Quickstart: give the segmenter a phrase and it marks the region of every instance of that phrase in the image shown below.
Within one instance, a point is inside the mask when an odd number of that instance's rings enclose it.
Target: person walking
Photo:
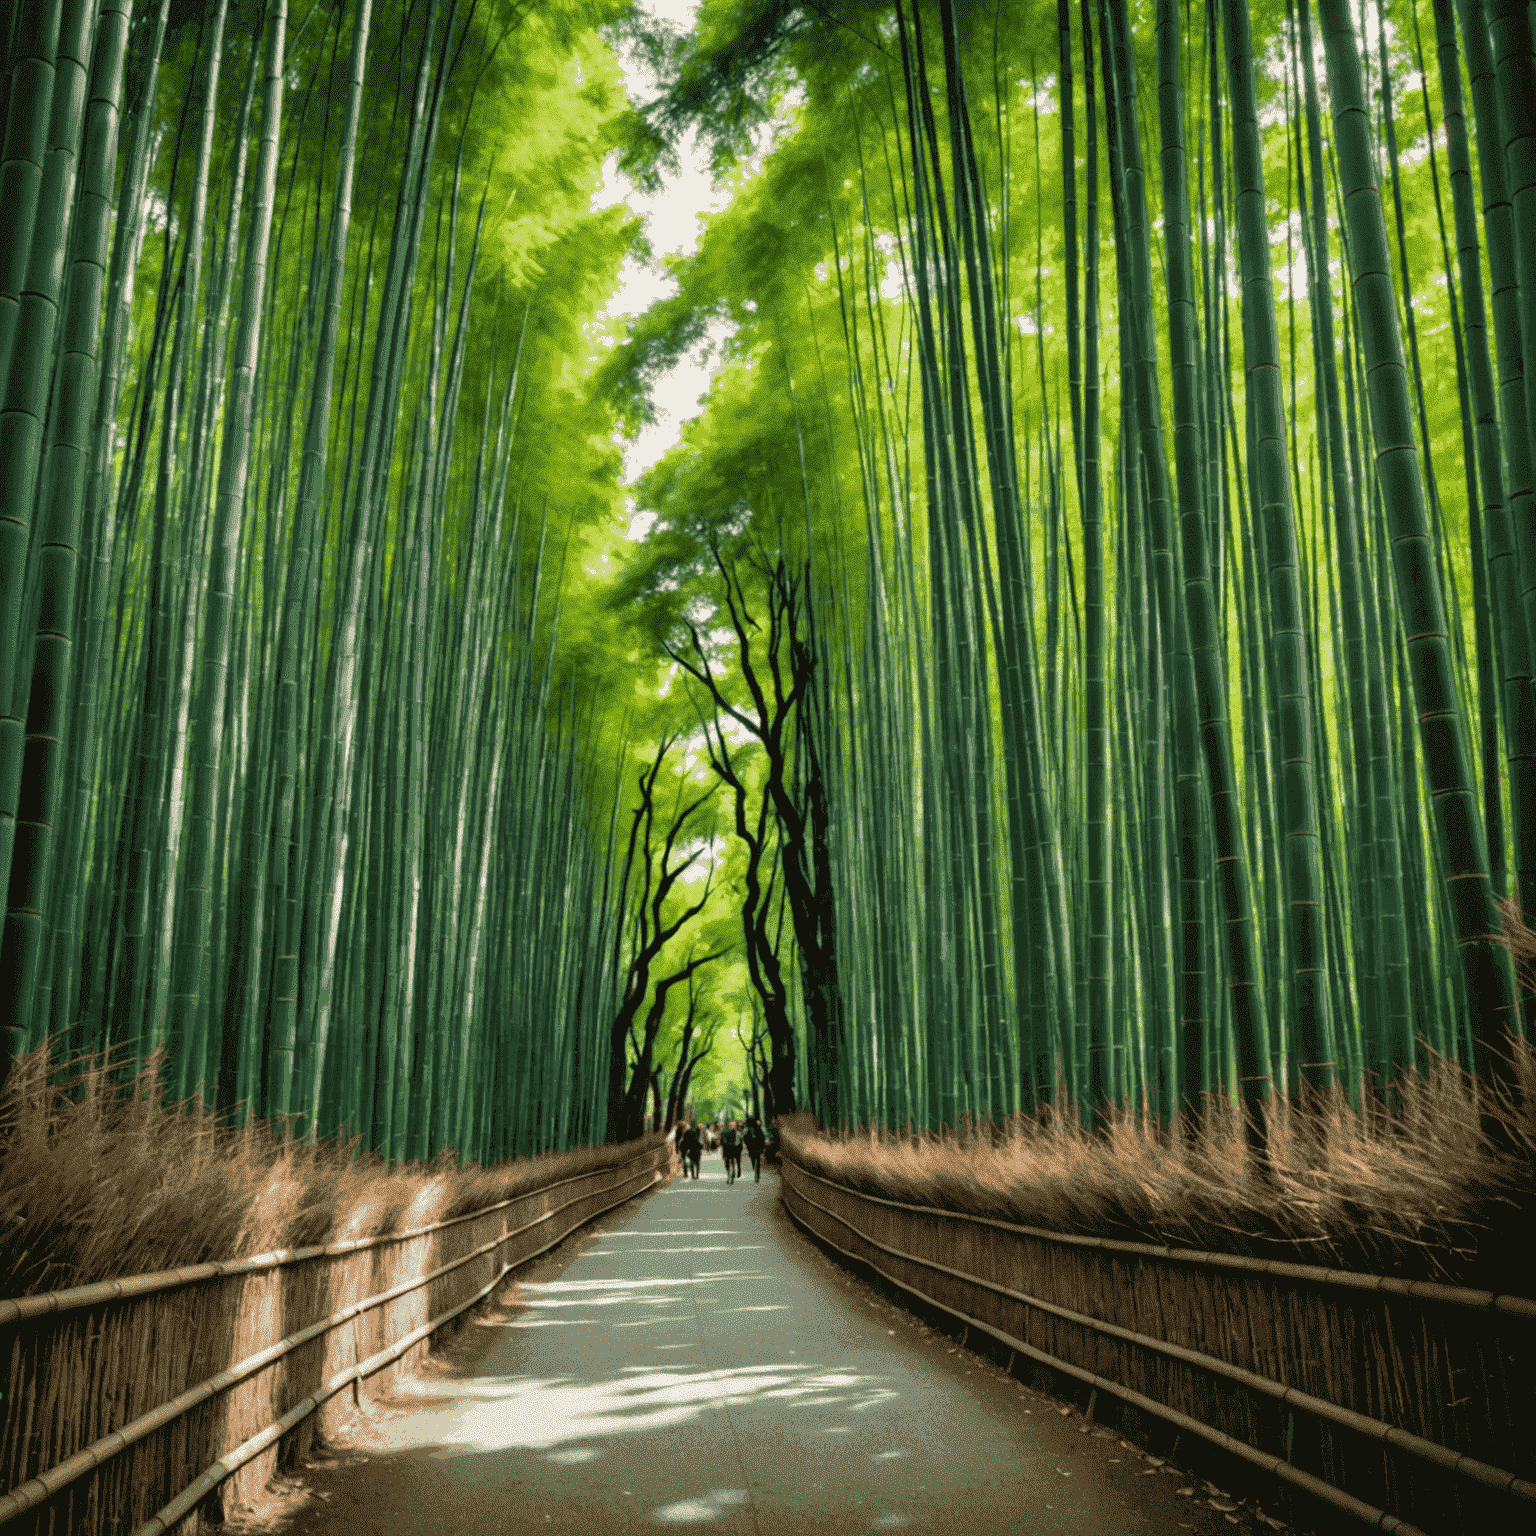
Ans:
[[[699,1127],[696,1122],[687,1124],[679,1140],[679,1146],[683,1159],[683,1171],[685,1179],[691,1174],[693,1179],[698,1180],[702,1147],[702,1135]]]
[[[760,1182],[763,1154],[766,1143],[766,1137],[758,1117],[752,1116],[748,1121],[742,1136],[742,1140],[754,1171],[754,1182]]]
[[[725,1164],[728,1184],[733,1183],[740,1174],[743,1141],[739,1122],[732,1121],[727,1123],[723,1130],[721,1140],[723,1160]]]

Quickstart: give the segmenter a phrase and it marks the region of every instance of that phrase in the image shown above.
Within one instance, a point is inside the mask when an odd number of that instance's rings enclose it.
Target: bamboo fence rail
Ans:
[[[818,1241],[1014,1353],[1119,1399],[1128,1408],[1198,1437],[1306,1494],[1383,1531],[1435,1533],[1512,1529],[1536,1519],[1536,1450],[1529,1435],[1531,1374],[1536,1365],[1536,1300],[1316,1267],[1044,1231],[960,1212],[906,1204],[848,1188],[812,1172],[785,1156],[782,1187],[787,1211]]]
[[[366,1377],[395,1381],[436,1330],[488,1296],[509,1272],[551,1248],[582,1225],[653,1187],[670,1150],[663,1146],[462,1215],[405,1231],[130,1277],[46,1294],[0,1300],[0,1358],[6,1375],[0,1426],[0,1523],[8,1532],[155,1533],[196,1528],[190,1517],[252,1503],[275,1470],[280,1440],[302,1455],[315,1431],[335,1426],[329,1404],[350,1385],[355,1400]]]

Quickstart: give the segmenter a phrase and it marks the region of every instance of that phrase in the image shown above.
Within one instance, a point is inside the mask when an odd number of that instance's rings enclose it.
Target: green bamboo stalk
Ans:
[[[8,216],[0,270],[0,380],[8,379],[19,317],[20,301],[31,256],[48,143],[52,100],[54,94],[63,0],[45,0],[20,7],[14,16],[15,30],[9,40],[7,113],[3,156],[0,160],[0,186]],[[14,599],[3,611],[14,612]],[[11,558],[11,547],[7,545],[7,565]],[[7,677],[4,697],[10,691]]]
[[[1313,756],[1312,705],[1307,675],[1307,638],[1299,585],[1299,566],[1286,455],[1286,433],[1269,246],[1253,52],[1247,0],[1229,0],[1226,6],[1239,248],[1243,290],[1244,350],[1248,399],[1254,414],[1253,503],[1263,531],[1267,589],[1270,599],[1268,640],[1274,651],[1280,769],[1277,784],[1287,918],[1286,950],[1291,976],[1290,1006],[1301,1079],[1324,1092],[1334,1084],[1335,1053],[1329,1006],[1329,978]]]
[[[1520,282],[1515,249],[1514,210],[1508,187],[1495,64],[1489,33],[1485,0],[1460,0],[1461,28],[1474,107],[1478,174],[1482,189],[1484,239],[1489,269],[1489,302],[1494,324],[1500,418],[1510,524],[1518,559],[1521,602],[1527,634],[1528,653],[1536,654],[1536,499],[1536,466],[1524,406],[1526,384],[1520,312]]]
[[[0,1073],[8,1066],[5,1055],[26,1050],[42,949],[42,922],[49,862],[49,834],[63,766],[58,761],[66,716],[68,665],[50,640],[43,679],[20,648],[30,615],[22,615],[21,579],[27,563],[20,553],[34,509],[59,307],[65,284],[65,261],[85,109],[94,6],[87,0],[68,0],[58,22],[34,215],[12,331],[0,302],[0,361],[7,365],[0,416],[0,646],[0,878],[7,882],[5,936],[0,948],[9,982],[0,993]],[[66,492],[61,492],[39,548],[68,546],[70,554],[51,554],[36,578],[51,634],[67,635],[73,627],[73,547],[78,534]],[[42,62],[46,33],[36,54],[23,60],[35,94],[7,123],[7,150],[13,129],[33,128],[42,104]],[[24,674],[33,680],[26,704],[17,697]],[[78,395],[71,391],[68,401],[77,408],[69,430],[79,433]],[[23,173],[20,189],[24,203],[34,178]],[[86,338],[78,332],[70,339],[77,351]],[[30,728],[19,744],[24,710]],[[50,684],[64,688],[56,698],[46,692]],[[12,271],[6,270],[0,284],[8,289]]]
[[[441,98],[442,56],[451,32],[451,13],[439,41],[437,3],[429,9],[410,128],[410,139],[380,309],[380,331],[374,353],[359,471],[346,517],[345,558],[332,647],[328,659],[312,806],[317,839],[306,873],[304,1007],[296,1072],[308,1132],[316,1130],[332,1010],[354,778],[358,717],[358,658],[364,643],[363,604],[380,535],[387,487],[378,470],[388,456],[404,370],[403,350],[410,320],[412,291],[426,208],[427,176],[433,159]],[[431,55],[439,50],[428,107]]]
[[[192,786],[189,805],[184,902],[177,925],[171,1001],[171,1036],[181,1068],[183,1093],[201,1086],[210,1013],[209,933],[215,826],[215,807],[228,692],[235,575],[250,467],[253,397],[262,336],[262,312],[275,190],[282,101],[287,15],[286,0],[269,0],[264,27],[265,50],[261,145],[256,168],[254,211],[246,249],[240,313],[224,425],[216,506],[210,538],[207,628],[203,639],[191,757]]]
[[[1461,292],[1461,307],[1475,437],[1481,515],[1487,531],[1488,576],[1503,686],[1502,721],[1510,780],[1510,804],[1518,899],[1523,911],[1536,910],[1536,715],[1528,632],[1520,614],[1517,555],[1505,480],[1496,383],[1489,340],[1472,173],[1454,18],[1450,0],[1433,0]]]
[[[1452,262],[1441,191],[1437,137],[1430,100],[1417,0],[1413,0],[1414,38],[1426,132],[1430,145],[1430,171],[1445,283],[1449,299],[1457,376],[1464,476],[1467,492],[1469,539],[1472,574],[1479,733],[1479,759],[1492,882],[1495,893],[1502,898],[1507,888],[1505,821],[1501,785],[1499,701],[1486,550],[1486,518],[1481,504],[1469,367],[1462,327],[1460,286]]]
[[[1531,102],[1536,99],[1536,49],[1528,7],[1515,0],[1485,0],[1498,93],[1499,115],[1508,194],[1512,206],[1513,246],[1519,291],[1517,304],[1522,359],[1536,359],[1536,126],[1531,123]],[[1528,442],[1536,442],[1536,364],[1524,367],[1524,426]]]
[[[1240,852],[1241,829],[1235,813],[1235,773],[1226,723],[1225,693],[1220,652],[1216,645],[1203,516],[1181,517],[1184,592],[1190,627],[1195,673],[1194,697],[1200,712],[1200,735],[1204,744],[1213,815],[1212,826],[1228,946],[1228,983],[1241,1060],[1240,1074],[1256,1137],[1262,1134],[1258,1105],[1269,1096],[1269,1038],[1259,996],[1246,863]],[[1161,602],[1171,616],[1174,563],[1166,532],[1170,491],[1160,426],[1159,384],[1151,335],[1150,264],[1134,111],[1127,111],[1122,154],[1127,158],[1126,195],[1129,206],[1129,255],[1133,271],[1131,324],[1122,327],[1122,351],[1127,333],[1134,340],[1135,400],[1142,461],[1149,476],[1148,508]],[[1129,85],[1121,86],[1129,106]]]
[[[283,647],[276,684],[279,714],[278,753],[281,766],[277,792],[279,812],[273,836],[285,880],[294,882],[290,901],[297,897],[297,878],[289,853],[292,840],[297,768],[298,653],[303,606],[310,587],[310,569],[325,478],[336,355],[371,10],[371,0],[360,0],[353,31],[347,101],[330,225],[320,323],[312,372],[295,516],[294,552],[284,613]],[[297,936],[291,904],[285,914],[287,940],[280,959],[270,1065],[272,1114],[285,1117],[291,1110],[297,1003]]]
[[[1086,122],[1085,272],[1082,449],[1078,466],[1084,564],[1084,721],[1085,739],[1084,794],[1086,837],[1085,877],[1087,904],[1087,1004],[1070,1035],[1069,1082],[1087,1065],[1094,1030],[1107,1033],[1110,1003],[1109,794],[1109,740],[1107,713],[1105,557],[1100,468],[1098,140],[1092,27],[1088,0],[1082,0],[1081,16]]]
[[[1166,249],[1177,509],[1180,527],[1205,524],[1198,366],[1199,356],[1191,243],[1177,6],[1170,0],[1159,0],[1157,12],[1158,87],[1164,235]],[[1210,856],[1194,727],[1198,719],[1191,632],[1186,604],[1180,604],[1173,620],[1177,626],[1179,657],[1174,670],[1180,923],[1180,980],[1177,1047],[1179,1071],[1171,1076],[1164,1113],[1175,1116],[1181,1105],[1199,1106],[1200,1063],[1206,1029],[1205,984],[1204,884]]]
[[[1484,833],[1467,756],[1461,704],[1455,686],[1439,584],[1435,572],[1388,265],[1385,223],[1376,179],[1353,25],[1345,0],[1320,0],[1341,185],[1350,237],[1363,350],[1371,381],[1370,399],[1376,470],[1382,489],[1393,552],[1394,579],[1450,915],[1465,984],[1479,1075],[1489,1082],[1502,1082],[1508,1071],[1500,1041],[1518,1024],[1507,951],[1497,942],[1498,918],[1489,881]]]

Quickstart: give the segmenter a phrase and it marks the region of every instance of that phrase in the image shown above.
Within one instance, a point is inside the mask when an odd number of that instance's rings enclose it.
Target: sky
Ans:
[[[676,282],[665,273],[664,258],[695,253],[701,231],[699,217],[724,209],[730,193],[714,189],[706,155],[691,136],[679,154],[680,171],[664,176],[661,190],[652,196],[642,192],[618,170],[616,153],[605,167],[605,186],[594,198],[594,208],[624,202],[642,216],[653,255],[648,262],[625,258],[618,287],[606,309],[611,317],[636,317],[657,301],[676,293]],[[729,332],[724,322],[715,323],[701,342],[653,384],[655,421],[643,427],[635,441],[620,442],[624,457],[624,481],[630,487],[679,440],[685,422],[701,413],[700,401],[720,368],[719,351]],[[699,1066],[694,1085],[697,1102],[717,1104],[745,1079],[744,1053],[728,1027],[721,1030],[713,1055]],[[658,82],[626,48],[618,52],[631,98],[644,102],[658,94]],[[685,31],[693,27],[700,0],[644,0],[643,9]],[[631,497],[629,539],[644,539],[657,514],[637,509]],[[715,860],[712,854],[697,867],[694,884],[709,876]]]
[[[654,255],[648,263],[626,258],[619,287],[607,308],[610,316],[636,316],[655,302],[676,292],[676,284],[664,273],[663,257],[692,254],[698,245],[699,216],[724,209],[730,194],[713,188],[707,158],[691,137],[682,152],[680,173],[665,177],[661,192],[646,196],[617,170],[617,155],[609,159],[603,191],[593,200],[598,207],[624,202],[642,216]],[[655,383],[656,421],[644,427],[635,441],[624,443],[625,481],[631,485],[678,441],[684,422],[700,413],[699,401],[719,367],[708,360],[726,338],[724,324],[718,322],[700,344]],[[644,9],[684,30],[692,28],[699,0],[649,0]],[[643,102],[657,94],[657,82],[625,49],[620,55],[630,96]],[[653,513],[638,513],[631,518],[630,538],[642,538],[655,518]]]

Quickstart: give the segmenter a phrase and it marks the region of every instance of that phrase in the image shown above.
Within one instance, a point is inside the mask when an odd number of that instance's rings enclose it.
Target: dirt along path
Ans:
[[[615,1214],[553,1254],[443,1350],[408,1388],[363,1410],[333,1446],[311,1458],[274,1520],[254,1528],[280,1536],[470,1536],[539,1531],[607,1536],[692,1525],[738,1536],[815,1536],[900,1529],[972,1536],[1166,1536],[1265,1529],[1250,1516],[1211,1508],[1207,1489],[1149,1458],[915,1320],[838,1267],[797,1230],[780,1206],[776,1176],[730,1185],[713,1159],[699,1181],[680,1181]]]

